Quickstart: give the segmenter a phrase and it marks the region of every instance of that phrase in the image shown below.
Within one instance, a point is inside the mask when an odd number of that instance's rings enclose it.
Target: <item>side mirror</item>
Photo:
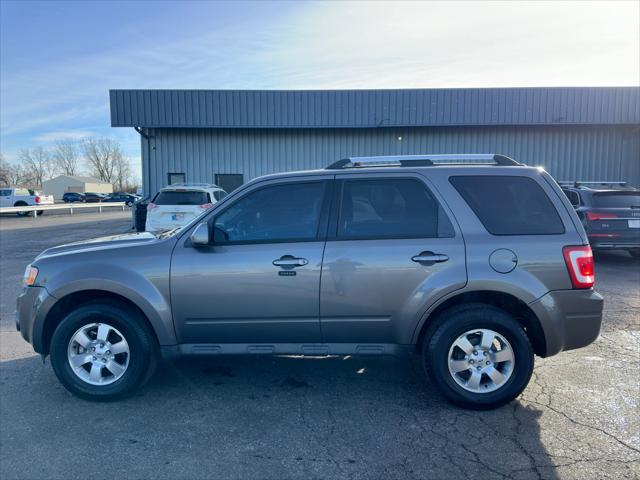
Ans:
[[[206,222],[198,225],[191,235],[190,238],[192,245],[196,247],[209,245],[210,241],[210,235],[209,226]]]

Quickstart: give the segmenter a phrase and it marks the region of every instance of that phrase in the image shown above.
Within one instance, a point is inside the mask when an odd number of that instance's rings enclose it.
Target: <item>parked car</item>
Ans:
[[[16,187],[2,187],[0,190],[0,207],[38,206],[39,205],[51,205],[55,203],[52,195],[43,195],[39,192],[32,189]],[[19,216],[26,216],[30,214],[30,211],[20,211],[15,213]],[[41,215],[45,212],[42,210],[38,210],[36,215]]]
[[[521,393],[532,375],[535,354],[546,357],[590,344],[599,335],[604,299],[594,291],[593,259],[588,239],[574,209],[550,175],[503,156],[490,154],[352,158],[337,162],[322,170],[271,175],[253,180],[214,205],[183,228],[157,233],[132,233],[55,247],[42,252],[25,271],[24,288],[18,299],[17,328],[41,355],[49,355],[57,377],[70,392],[87,399],[111,400],[127,394],[150,377],[159,353],[167,356],[219,354],[370,355],[420,353],[432,382],[448,400],[467,408],[486,409],[505,404]]]
[[[81,193],[77,192],[65,192],[63,195],[62,200],[66,203],[85,202],[85,195]]]
[[[84,195],[85,202],[89,203],[93,203],[102,202],[106,198],[105,194],[96,193],[92,192],[85,192]]]
[[[212,184],[199,183],[183,184],[172,184],[158,192],[147,206],[146,213],[146,231],[153,231],[167,230],[183,226],[202,214],[227,195],[225,191],[216,185]]]
[[[114,192],[106,197],[102,202],[124,202],[128,206],[132,206],[140,198],[135,195],[123,192]]]
[[[626,250],[634,257],[640,257],[640,189],[628,186],[625,182],[560,182],[564,192],[574,207],[585,229],[591,245],[594,250]]]

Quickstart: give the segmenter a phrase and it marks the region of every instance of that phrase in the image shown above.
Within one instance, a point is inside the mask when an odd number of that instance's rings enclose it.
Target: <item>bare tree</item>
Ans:
[[[131,168],[128,159],[123,156],[120,152],[117,152],[115,159],[116,167],[115,178],[114,180],[118,191],[125,191],[130,188],[131,180]]]
[[[0,156],[0,186],[28,186],[36,184],[30,174],[23,165],[17,164],[13,164],[5,160],[1,153]]]
[[[91,170],[93,175],[101,180],[112,183],[116,180],[118,168],[122,154],[119,143],[109,138],[94,138],[93,137],[85,140],[82,144],[82,149],[86,160]]]
[[[27,149],[21,150],[18,154],[18,159],[22,164],[31,181],[31,186],[41,187],[43,181],[48,179],[55,175],[56,167],[48,151],[46,151],[43,147],[39,146],[31,150]]]
[[[64,175],[74,176],[78,174],[79,168],[77,145],[73,142],[69,141],[58,141],[52,151],[52,157],[60,173]]]
[[[10,179],[10,171],[11,167],[8,162],[4,159],[4,155],[0,152],[0,186],[11,186]]]

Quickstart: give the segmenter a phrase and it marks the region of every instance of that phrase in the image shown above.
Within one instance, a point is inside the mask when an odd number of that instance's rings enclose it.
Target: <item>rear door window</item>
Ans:
[[[160,191],[152,202],[157,205],[200,205],[210,203],[208,192],[198,191]]]
[[[562,234],[565,230],[561,219],[555,207],[539,184],[531,178],[520,176],[450,176],[450,181],[477,216],[487,230],[494,235],[529,235]]]
[[[437,201],[422,182],[414,179],[369,179],[365,180],[344,180],[338,225],[338,238],[349,239],[397,238],[420,238],[453,237],[453,228],[449,220]]]
[[[640,193],[636,192],[628,192],[621,191],[617,192],[598,192],[593,194],[592,201],[593,207],[600,208],[627,208],[636,207],[640,208]]]

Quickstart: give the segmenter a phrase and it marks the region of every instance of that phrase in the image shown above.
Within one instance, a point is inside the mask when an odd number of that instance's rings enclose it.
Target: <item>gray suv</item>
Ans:
[[[500,155],[436,155],[348,158],[321,170],[269,175],[245,184],[184,228],[159,232],[119,235],[50,248],[38,256],[25,272],[25,287],[18,299],[17,328],[41,355],[49,355],[57,377],[70,392],[87,399],[106,400],[124,396],[150,377],[159,358],[189,355],[240,354],[350,355],[421,354],[430,379],[446,398],[461,406],[478,409],[494,408],[513,400],[528,385],[536,355],[544,357],[591,344],[600,332],[603,298],[593,290],[594,276],[592,253],[582,225],[568,199],[549,174]]]

